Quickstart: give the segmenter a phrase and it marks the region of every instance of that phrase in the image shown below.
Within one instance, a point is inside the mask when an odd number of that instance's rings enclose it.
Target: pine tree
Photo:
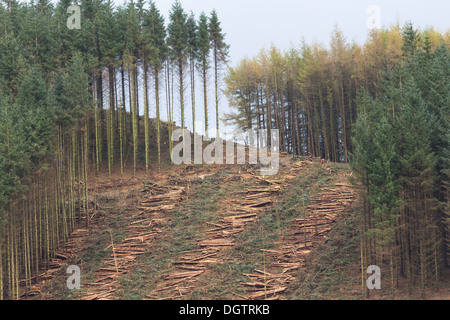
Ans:
[[[185,67],[187,63],[188,53],[188,36],[186,24],[187,20],[187,15],[182,7],[180,2],[176,1],[172,6],[169,16],[168,34],[167,43],[169,47],[169,53],[170,57],[177,69],[178,77],[181,118],[181,128],[185,130],[185,116],[184,101]]]
[[[191,12],[186,22],[186,26],[188,39],[187,44],[187,49],[189,65],[191,92],[192,119],[193,127],[193,134],[197,133],[196,132],[195,127],[195,68],[195,63],[197,58],[198,52],[198,38],[197,31],[198,27],[195,18],[194,14]]]
[[[204,108],[205,134],[206,140],[208,140],[208,94],[207,90],[208,84],[208,71],[210,67],[209,55],[211,50],[208,20],[206,15],[203,11],[199,17],[197,34],[198,54],[198,62],[197,67],[201,75],[202,82],[203,86],[203,104]]]
[[[166,35],[166,31],[164,23],[164,18],[160,13],[154,2],[151,1],[146,23],[149,30],[149,36],[150,50],[149,57],[150,63],[153,73],[155,84],[155,95],[157,130],[157,141],[158,163],[159,167],[161,164],[161,128],[160,121],[161,123],[160,108],[160,74],[163,68],[167,53],[167,46],[165,41]]]
[[[33,67],[28,74],[24,76],[19,86],[19,92],[16,99],[19,112],[18,116],[18,121],[22,121],[24,132],[28,145],[27,152],[29,152],[31,160],[36,167],[42,165],[39,161],[47,155],[51,148],[51,142],[53,134],[53,113],[49,101],[49,94],[41,74],[37,69]]]
[[[125,18],[124,52],[122,56],[122,62],[124,67],[127,71],[128,79],[128,93],[130,109],[131,125],[133,152],[133,173],[136,174],[138,151],[138,146],[139,142],[138,137],[139,102],[138,95],[139,94],[138,89],[139,84],[137,80],[138,78],[138,54],[139,46],[138,48],[140,30],[138,13],[134,3],[130,2],[126,7]]]
[[[414,57],[418,52],[420,48],[421,42],[421,37],[419,31],[414,29],[413,24],[410,22],[405,24],[402,31],[403,39],[403,47],[402,45],[403,56],[407,58],[412,57]]]
[[[101,4],[97,15],[94,21],[99,37],[98,42],[99,50],[102,54],[102,58],[101,65],[107,67],[108,81],[108,94],[107,98],[109,106],[109,109],[107,113],[106,126],[107,147],[108,155],[108,172],[110,176],[113,170],[114,152],[115,128],[114,130],[116,112],[115,99],[116,101],[115,82],[117,61],[117,57],[120,53],[121,47],[119,43],[119,28],[120,26],[117,21],[112,2],[109,0],[106,2]]]
[[[20,43],[17,38],[10,36],[5,35],[5,37],[0,39],[0,49],[2,53],[0,57],[0,87],[2,91],[8,94],[16,95],[18,90],[18,83],[19,75],[25,71],[25,60],[20,49]]]
[[[209,28],[211,45],[211,49],[213,54],[214,70],[215,101],[216,111],[216,138],[219,138],[219,96],[220,70],[223,64],[227,63],[227,59],[229,54],[229,46],[225,42],[225,35],[222,31],[221,25],[217,15],[217,13],[214,9],[211,13],[209,20]]]

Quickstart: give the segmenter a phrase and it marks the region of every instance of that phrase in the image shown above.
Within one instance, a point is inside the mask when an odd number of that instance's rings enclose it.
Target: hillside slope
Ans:
[[[268,177],[259,176],[257,167],[250,165],[180,165],[149,173],[141,172],[135,176],[114,176],[110,179],[100,177],[96,179],[94,200],[97,208],[93,216],[91,229],[79,228],[61,248],[47,277],[29,291],[28,299],[246,299],[318,299],[361,298],[361,275],[355,210],[357,210],[356,192],[348,181],[351,174],[347,165],[331,163],[316,159],[301,159],[282,154],[278,175]],[[81,267],[81,290],[67,290],[67,266],[74,264]],[[387,289],[376,298],[390,297]]]

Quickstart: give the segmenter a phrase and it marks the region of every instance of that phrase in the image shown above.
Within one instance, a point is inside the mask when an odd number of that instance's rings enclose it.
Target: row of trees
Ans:
[[[88,224],[93,208],[90,204],[88,181],[90,173],[123,171],[129,166],[135,174],[140,162],[149,170],[151,165],[160,166],[163,153],[172,149],[170,137],[176,119],[185,128],[185,111],[189,104],[186,87],[190,84],[191,90],[192,123],[195,123],[196,99],[196,82],[202,83],[202,108],[205,114],[205,131],[209,129],[210,108],[214,101],[217,119],[221,71],[227,59],[228,50],[217,14],[214,10],[207,16],[204,12],[197,18],[192,14],[187,14],[177,0],[172,6],[167,24],[154,2],[132,1],[116,9],[110,0],[81,0],[81,29],[69,29],[67,8],[73,3],[69,0],[61,0],[55,5],[46,0],[21,3],[15,0],[7,0],[0,5],[0,118],[0,226],[0,298],[17,299],[21,294],[21,284],[28,290],[33,282],[39,280],[39,268],[49,264],[59,244],[67,238],[78,222]],[[210,77],[214,79],[214,87],[209,87]],[[152,110],[157,119],[149,119]]]
[[[448,45],[442,44],[433,50],[428,36],[415,30],[409,23],[403,30],[402,60],[397,64],[385,70],[382,74],[377,96],[372,98],[367,92],[362,92],[357,103],[359,110],[354,130],[352,165],[363,187],[362,194],[363,207],[361,229],[361,253],[362,269],[370,264],[388,265],[390,272],[391,289],[393,293],[398,285],[398,275],[405,275],[408,294],[417,283],[424,298],[426,286],[438,284],[444,266],[450,258],[449,202],[450,108],[450,53]]]
[[[371,32],[367,40],[363,45],[347,42],[341,31],[337,28],[332,32],[329,48],[319,43],[310,44],[303,41],[300,45],[292,47],[284,52],[273,46],[268,49],[262,49],[256,57],[241,60],[236,67],[230,68],[225,80],[226,88],[225,92],[233,112],[227,115],[226,120],[231,124],[240,128],[267,129],[276,128],[280,130],[281,150],[299,155],[311,155],[334,161],[347,161],[352,150],[352,128],[357,116],[356,98],[361,86],[366,87],[372,96],[377,96],[378,76],[379,72],[389,65],[396,64],[402,56],[402,30],[398,25],[390,28]],[[450,34],[443,35],[431,29],[425,31],[429,38],[433,48],[443,41],[450,43]]]
[[[86,55],[94,58],[95,63],[91,82],[95,83],[96,91],[95,98],[98,111],[96,118],[99,122],[96,152],[97,171],[99,170],[103,149],[107,150],[108,165],[109,171],[113,170],[113,161],[114,155],[120,156],[121,170],[123,171],[124,158],[128,147],[127,134],[132,135],[133,160],[135,172],[139,147],[138,135],[139,127],[139,113],[144,114],[145,160],[147,170],[150,163],[150,127],[149,123],[150,105],[154,106],[156,117],[156,133],[158,164],[161,165],[161,92],[163,82],[165,87],[166,114],[170,129],[169,137],[173,128],[173,122],[177,120],[182,128],[186,128],[186,112],[188,107],[186,87],[190,84],[191,109],[193,129],[195,132],[196,100],[195,84],[197,80],[201,80],[205,127],[205,131],[209,131],[208,120],[210,116],[208,99],[209,91],[209,78],[212,68],[214,73],[214,89],[216,117],[216,130],[219,131],[219,94],[220,72],[227,60],[228,50],[216,11],[212,11],[209,17],[202,12],[197,20],[193,13],[186,13],[179,1],[174,2],[170,12],[167,27],[164,19],[154,2],[150,2],[147,9],[144,0],[132,1],[123,7],[113,8],[111,1],[83,1],[81,5],[84,17],[88,19],[79,35],[94,35],[93,46],[87,48]],[[106,127],[107,143],[106,147],[101,145],[104,119],[107,123]],[[73,50],[84,50],[88,39],[83,39]],[[125,113],[128,109],[131,116],[131,124],[128,129]],[[115,146],[119,140],[119,153],[115,152]],[[123,124],[117,118],[122,112]],[[154,97],[154,102],[149,101],[151,92]],[[169,140],[169,148],[173,146]],[[153,91],[150,85],[153,81]],[[190,80],[186,80],[188,73]]]
[[[88,126],[89,120],[85,112],[89,106],[88,85],[86,74],[82,72],[83,66],[80,56],[74,56],[68,65],[66,72],[56,74],[52,88],[47,86],[40,72],[34,67],[18,79],[17,95],[0,93],[0,176],[0,239],[0,297],[19,298],[20,292],[19,284],[25,285],[26,291],[30,288],[32,279],[38,281],[41,267],[49,264],[60,242],[66,240],[77,222],[84,220],[89,226],[88,203]]]
[[[450,33],[442,34],[432,29],[416,31],[410,23],[401,28],[396,26],[385,29],[371,31],[365,44],[348,43],[337,28],[332,32],[329,48],[317,43],[309,44],[305,42],[284,52],[273,46],[268,50],[262,50],[255,58],[242,60],[235,68],[231,68],[225,79],[227,96],[234,111],[226,117],[229,123],[243,129],[280,129],[280,150],[298,155],[308,155],[341,162],[350,161],[362,187],[361,241],[362,271],[372,264],[382,265],[386,260],[393,290],[398,284],[400,274],[406,277],[409,290],[417,282],[423,289],[431,283],[437,283],[448,258],[450,241],[448,197],[449,169],[449,91],[449,55]]]

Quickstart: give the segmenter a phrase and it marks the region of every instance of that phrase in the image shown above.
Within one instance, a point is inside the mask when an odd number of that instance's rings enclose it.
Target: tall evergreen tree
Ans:
[[[208,117],[209,119],[208,110],[208,94],[207,90],[208,84],[208,71],[210,67],[210,53],[211,49],[208,19],[205,13],[203,11],[199,17],[197,34],[198,54],[198,62],[197,67],[200,73],[202,81],[203,87],[203,103],[205,127],[205,137],[208,138]]]
[[[146,23],[148,27],[149,31],[150,52],[149,55],[150,64],[152,69],[155,83],[155,97],[157,129],[157,142],[158,166],[161,166],[161,134],[160,89],[160,75],[164,65],[167,55],[167,46],[165,41],[166,35],[166,31],[164,22],[164,18],[160,13],[154,2],[151,1]]]
[[[188,47],[187,47],[189,66],[191,93],[192,118],[193,128],[194,135],[196,131],[195,128],[195,70],[195,63],[197,58],[198,50],[198,38],[197,31],[198,27],[195,18],[194,14],[191,12],[186,22],[187,33],[188,39],[187,43]]]
[[[172,6],[169,16],[168,34],[167,43],[169,47],[169,53],[170,57],[177,69],[179,89],[179,99],[181,114],[181,128],[185,130],[185,111],[184,107],[185,101],[184,102],[185,68],[187,63],[188,53],[188,34],[186,24],[187,20],[187,16],[180,2],[176,1]]]
[[[217,15],[217,13],[214,9],[211,13],[209,20],[209,30],[210,34],[211,48],[213,56],[214,70],[215,101],[216,111],[216,137],[219,138],[219,96],[220,74],[221,67],[226,63],[228,58],[229,52],[229,45],[225,41],[225,35],[222,30],[220,22]]]

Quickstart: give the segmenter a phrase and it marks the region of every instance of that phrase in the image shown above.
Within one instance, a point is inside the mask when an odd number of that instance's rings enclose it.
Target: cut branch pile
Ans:
[[[117,279],[120,276],[128,272],[138,256],[144,253],[148,250],[149,246],[162,232],[161,226],[168,222],[168,217],[159,217],[166,212],[171,204],[176,205],[182,198],[185,188],[180,186],[168,187],[157,185],[153,185],[144,190],[148,196],[138,207],[141,211],[137,214],[133,215],[134,220],[129,223],[126,229],[128,236],[118,244],[113,243],[112,234],[111,237],[111,244],[104,248],[112,250],[108,259],[103,260],[103,266],[96,271],[95,275],[96,281],[87,284],[88,290],[83,297],[83,300],[97,300],[110,299],[118,289],[119,285]]]
[[[23,279],[18,282],[21,287],[20,297],[25,298],[40,295],[42,286],[57,276],[61,268],[69,265],[68,261],[72,261],[80,250],[84,247],[86,242],[89,241],[88,234],[94,231],[98,226],[95,220],[91,220],[91,224],[90,229],[83,228],[79,228],[73,231],[65,243],[58,248],[53,257],[48,259],[48,261],[40,266],[38,278],[38,283],[36,283],[36,275],[33,276],[27,279]],[[34,283],[35,284],[30,286],[30,283]]]
[[[221,249],[208,247],[206,248],[199,248],[183,252],[183,255],[178,260],[173,262],[176,271],[171,273],[166,274],[161,277],[162,280],[154,291],[146,296],[149,299],[160,299],[171,300],[184,297],[182,295],[188,293],[190,288],[194,288],[195,278],[205,272],[208,266],[219,262],[218,254]]]
[[[308,217],[294,220],[297,224],[294,234],[290,240],[296,243],[320,242],[322,240],[326,238],[326,234],[331,230],[331,224],[336,221],[344,210],[353,200],[353,193],[350,185],[342,184],[336,184],[337,187],[325,189],[325,192],[320,194],[312,199],[307,207],[308,211]]]
[[[231,210],[226,212],[226,216],[220,219],[219,223],[215,224],[209,224],[213,227],[206,233],[210,236],[206,239],[198,242],[198,246],[202,247],[209,246],[213,247],[218,246],[234,246],[234,236],[244,230],[245,225],[256,220],[258,218],[258,214],[266,207],[271,205],[273,201],[272,196],[280,191],[281,187],[279,186],[263,186],[261,187],[253,187],[245,191],[245,196],[234,203],[234,208]]]
[[[204,273],[210,265],[220,263],[220,254],[224,248],[229,248],[235,246],[235,236],[244,230],[247,224],[256,221],[260,212],[273,203],[272,196],[281,190],[281,186],[277,185],[266,185],[252,187],[244,191],[245,195],[242,199],[236,199],[233,203],[233,209],[223,213],[223,217],[216,223],[206,222],[211,228],[206,231],[206,237],[196,243],[199,248],[189,251],[185,251],[181,257],[172,263],[177,271],[162,276],[163,281],[159,287],[146,297],[154,300],[156,298],[161,299],[161,295],[166,299],[178,299],[187,294],[198,276]],[[266,180],[258,179],[262,183],[266,183]],[[250,174],[250,178],[254,177]],[[183,287],[179,287],[182,283]]]
[[[172,186],[168,191],[167,187],[156,185],[151,186],[153,187],[148,187],[143,191],[148,193],[148,198],[137,207],[141,210],[137,215],[140,215],[148,213],[164,213],[173,209],[181,199],[185,191],[185,187],[181,186]]]
[[[286,283],[293,280],[292,276],[288,274],[280,273],[281,274],[270,273],[266,271],[255,269],[250,274],[244,273],[243,275],[249,279],[249,282],[245,282],[241,283],[246,289],[249,293],[247,299],[251,300],[260,299],[268,299],[266,300],[277,299],[276,294],[282,292],[286,290]]]
[[[267,259],[271,261],[266,267],[264,271],[259,270],[255,270],[250,274],[243,274],[251,281],[242,283],[248,293],[247,299],[279,299],[278,294],[286,290],[287,286],[295,279],[295,271],[305,265],[305,260],[310,252],[312,247],[324,241],[333,224],[339,217],[345,209],[354,199],[354,195],[352,186],[344,183],[336,183],[334,188],[326,188],[324,193],[322,193],[313,198],[307,208],[308,212],[307,217],[299,219],[295,219],[287,243],[278,249],[262,249]]]
[[[292,164],[291,169],[299,169],[312,163],[312,161],[308,160],[304,160],[306,161],[298,161]]]

